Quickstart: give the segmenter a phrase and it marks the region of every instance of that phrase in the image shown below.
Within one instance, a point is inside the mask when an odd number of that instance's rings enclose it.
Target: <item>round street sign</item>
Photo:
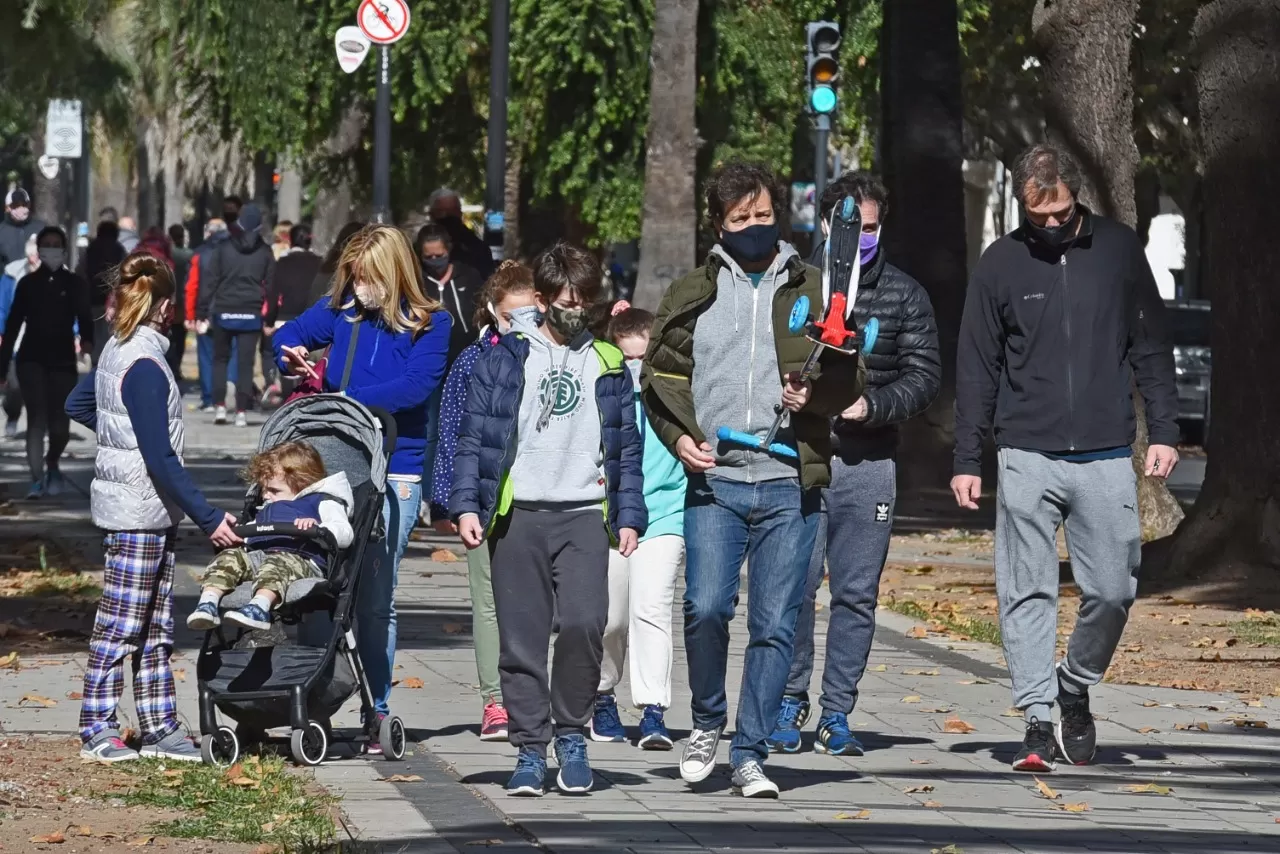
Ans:
[[[343,71],[349,74],[356,70],[370,50],[370,43],[358,27],[352,26],[345,26],[338,29],[335,35],[335,47],[340,67]]]
[[[357,13],[357,22],[360,29],[371,42],[381,45],[391,44],[401,39],[406,33],[410,20],[410,11],[406,0],[362,0]]]

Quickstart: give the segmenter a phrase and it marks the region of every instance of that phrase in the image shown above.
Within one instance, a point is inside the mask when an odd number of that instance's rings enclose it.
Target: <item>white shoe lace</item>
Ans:
[[[757,762],[749,761],[738,767],[736,770],[738,776],[744,783],[751,784],[763,782],[768,782],[768,779]]]
[[[719,740],[719,733],[715,730],[708,731],[694,730],[690,736],[686,753],[686,761],[691,759],[704,762],[712,755]]]

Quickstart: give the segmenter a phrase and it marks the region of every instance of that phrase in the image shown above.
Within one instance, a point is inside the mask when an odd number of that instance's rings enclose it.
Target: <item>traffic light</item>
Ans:
[[[830,21],[808,22],[806,29],[807,108],[814,114],[825,115],[834,112],[837,104],[836,85],[839,73],[839,65],[835,55],[841,40],[839,24]]]

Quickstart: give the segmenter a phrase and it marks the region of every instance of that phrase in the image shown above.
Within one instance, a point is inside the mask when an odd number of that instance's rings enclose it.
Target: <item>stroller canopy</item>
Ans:
[[[380,495],[385,489],[387,459],[384,449],[384,430],[378,418],[364,405],[346,396],[334,394],[320,394],[296,399],[277,410],[265,423],[260,434],[259,453],[285,442],[300,441],[310,445],[320,454],[328,473],[344,472],[353,491],[365,483],[370,483]]]

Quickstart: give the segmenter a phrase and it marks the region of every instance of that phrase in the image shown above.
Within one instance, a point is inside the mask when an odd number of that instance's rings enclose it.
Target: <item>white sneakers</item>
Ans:
[[[681,759],[680,770],[682,779],[689,784],[704,781],[713,771],[716,763],[716,752],[724,727],[711,730],[693,729],[688,739]]]

